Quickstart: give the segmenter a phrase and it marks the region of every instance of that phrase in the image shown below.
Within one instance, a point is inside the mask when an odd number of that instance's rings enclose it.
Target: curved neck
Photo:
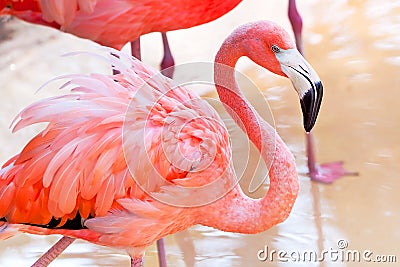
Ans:
[[[248,197],[243,193],[238,185],[222,199],[208,206],[207,213],[202,220],[201,224],[209,226],[225,231],[244,233],[259,233],[286,219],[294,204],[299,188],[298,179],[293,156],[274,129],[266,122],[260,116],[243,96],[235,80],[234,68],[239,58],[245,54],[245,44],[249,42],[244,38],[228,38],[225,42],[216,56],[214,71],[214,80],[220,100],[227,106],[227,111],[239,126],[244,130],[260,152],[267,166],[271,166],[269,170],[270,186],[266,195],[261,199],[256,200]]]

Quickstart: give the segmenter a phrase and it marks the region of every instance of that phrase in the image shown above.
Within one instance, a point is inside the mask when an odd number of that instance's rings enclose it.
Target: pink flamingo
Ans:
[[[312,133],[311,131],[306,133],[306,148],[308,163],[309,175],[312,180],[324,183],[332,183],[337,179],[343,176],[348,175],[353,176],[359,174],[356,172],[352,172],[345,170],[342,161],[325,163],[320,165],[316,163],[314,148],[314,143]],[[296,46],[299,52],[303,55],[302,26],[302,19],[297,9],[296,4],[296,0],[289,0],[288,12],[288,16],[292,26],[293,30],[295,36]]]
[[[92,40],[102,45],[120,49],[131,40],[131,47],[132,55],[141,60],[140,45],[140,36],[149,32],[158,31],[162,32],[162,37],[164,48],[164,56],[160,66],[165,76],[172,77],[174,69],[174,61],[169,46],[166,31],[191,27],[214,20],[228,12],[239,4],[242,0],[211,0],[198,2],[189,0],[183,1],[176,1],[172,0],[166,1],[149,0],[133,1],[98,0],[90,1],[78,1],[68,0],[64,1],[44,0],[0,0],[0,15],[11,15],[31,23],[43,25],[58,29],[80,37]],[[160,265],[164,265],[165,259],[164,245],[162,239],[156,243],[160,254]]]
[[[203,1],[181,0],[170,0],[166,1],[156,0],[139,0],[135,1],[123,0],[94,0],[88,1],[66,0],[0,0],[0,15],[11,15],[31,23],[49,26],[80,37],[94,41],[102,45],[120,50],[126,43],[131,42],[132,55],[140,60],[140,36],[152,32],[161,32],[164,48],[164,55],[161,65],[165,75],[172,78],[174,62],[169,46],[166,31],[188,28],[212,21],[222,16],[237,6],[242,0],[211,0]]]
[[[69,85],[74,85],[72,93],[42,100],[24,109],[18,116],[14,124],[14,131],[38,122],[49,122],[48,126],[28,143],[20,153],[5,163],[0,173],[0,217],[3,222],[1,238],[9,237],[17,232],[40,234],[59,234],[69,237],[82,239],[96,244],[124,249],[131,257],[131,266],[141,266],[144,249],[158,239],[196,224],[201,224],[225,231],[244,233],[259,233],[285,220],[291,211],[298,192],[298,179],[293,156],[274,129],[260,117],[243,96],[235,81],[234,68],[239,57],[246,56],[273,73],[290,78],[303,106],[305,129],[309,132],[315,123],[322,96],[322,85],[316,73],[295,48],[295,44],[281,27],[271,22],[263,21],[247,24],[237,29],[226,39],[216,56],[214,79],[219,96],[230,114],[257,147],[270,169],[270,187],[264,198],[255,200],[245,196],[238,185],[232,164],[228,133],[217,113],[206,102],[184,87],[175,86],[173,82],[137,60],[114,51],[121,59],[110,57],[111,63],[121,74],[103,75],[98,74],[70,76]],[[49,262],[41,262],[38,266],[45,266]]]

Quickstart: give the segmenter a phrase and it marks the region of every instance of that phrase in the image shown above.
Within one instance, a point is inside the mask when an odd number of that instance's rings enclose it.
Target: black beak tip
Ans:
[[[303,114],[303,122],[304,128],[306,132],[310,132],[314,126],[316,121],[322,100],[323,93],[323,89],[322,82],[318,81],[301,97],[300,101]]]
[[[304,124],[304,128],[307,134],[308,133],[311,131],[315,124],[315,122],[312,124]]]

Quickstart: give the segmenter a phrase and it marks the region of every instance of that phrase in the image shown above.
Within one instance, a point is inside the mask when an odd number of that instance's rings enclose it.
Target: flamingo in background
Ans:
[[[320,165],[316,163],[314,148],[314,140],[311,131],[306,133],[306,150],[308,163],[309,175],[312,180],[324,183],[331,183],[343,176],[347,175],[352,176],[359,174],[356,172],[352,172],[345,170],[342,161],[325,163]],[[304,56],[303,48],[302,33],[302,19],[297,9],[296,4],[296,0],[289,0],[288,12],[288,16],[292,26],[298,51]]]
[[[222,16],[237,6],[243,0],[211,0],[203,1],[181,0],[94,0],[88,1],[66,0],[0,0],[0,15],[11,15],[31,23],[49,26],[80,37],[94,41],[102,45],[120,50],[126,43],[131,42],[132,55],[140,60],[140,36],[152,32],[161,32],[164,48],[164,56],[160,66],[165,76],[172,77],[174,62],[169,46],[166,31],[189,28],[212,21]]]
[[[56,234],[83,239],[96,244],[124,249],[131,257],[131,266],[141,266],[144,249],[158,239],[196,224],[206,225],[220,230],[241,233],[259,233],[285,220],[292,209],[299,187],[294,158],[274,129],[263,120],[243,96],[235,81],[234,67],[240,57],[247,56],[256,63],[274,73],[290,78],[303,106],[305,131],[310,131],[315,124],[322,96],[322,85],[316,73],[295,48],[295,44],[281,27],[271,22],[263,21],[246,24],[236,29],[224,42],[216,56],[214,71],[214,79],[220,99],[226,106],[228,112],[254,143],[269,167],[270,187],[263,199],[254,200],[244,195],[239,186],[231,160],[231,149],[227,131],[215,110],[191,91],[179,86],[137,60],[113,50],[120,58],[109,56],[111,63],[121,73],[114,75],[93,74],[69,76],[72,93],[42,100],[24,109],[14,121],[14,131],[38,122],[48,122],[48,126],[28,143],[19,154],[10,159],[0,171],[0,217],[3,222],[0,237],[5,238],[19,232],[39,234]]]

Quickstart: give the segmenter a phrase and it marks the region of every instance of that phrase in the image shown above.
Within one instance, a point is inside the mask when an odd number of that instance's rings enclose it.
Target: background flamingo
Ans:
[[[130,66],[125,66],[122,60],[111,58],[111,62],[122,74],[111,76],[93,74],[88,76],[78,75],[72,77],[69,84],[75,84],[74,93],[39,101],[22,111],[15,122],[14,131],[37,122],[49,121],[47,128],[28,143],[20,154],[9,160],[1,171],[0,190],[1,196],[0,217],[7,222],[3,226],[3,237],[18,231],[40,234],[58,234],[84,239],[97,244],[124,248],[132,258],[132,266],[140,266],[145,247],[163,236],[185,229],[194,224],[202,224],[226,231],[245,233],[255,233],[263,231],[284,220],[288,215],[297,196],[298,180],[293,156],[273,129],[255,111],[243,97],[234,80],[233,68],[240,56],[247,56],[263,67],[279,75],[286,76],[291,79],[302,102],[307,104],[306,110],[311,112],[305,115],[305,129],[310,130],[314,125],[320,102],[320,97],[308,99],[311,90],[320,96],[322,87],[317,74],[294,48],[294,44],[285,31],[274,23],[264,21],[245,25],[236,30],[224,43],[216,57],[215,80],[221,101],[229,107],[228,111],[260,151],[265,161],[272,163],[270,171],[271,186],[266,196],[260,200],[252,200],[244,195],[237,183],[230,159],[230,150],[227,133],[215,111],[204,101],[183,87],[175,87],[171,81],[134,59],[123,58]],[[208,206],[192,207],[190,201],[185,208],[166,205],[152,198],[204,201],[214,199],[218,193],[228,193]],[[215,182],[206,192],[201,192],[192,199],[183,198],[189,187],[209,185]],[[178,127],[179,131],[165,139],[164,148],[154,141],[162,137],[165,127]],[[176,151],[176,146],[182,147],[183,155],[169,155],[163,151]],[[149,161],[144,160],[138,161],[137,156],[150,155]],[[122,139],[122,125],[125,120],[125,139]],[[123,146],[127,155],[133,155],[124,159]],[[127,168],[127,164],[131,167],[133,178]],[[144,135],[147,130],[151,131],[152,135]],[[191,160],[182,162],[182,156]],[[164,179],[157,180],[157,173]],[[128,108],[128,117],[123,116]],[[125,55],[116,52],[121,58]]]
[[[161,32],[164,46],[164,56],[160,67],[165,70],[165,75],[172,77],[174,61],[170,51],[166,31],[188,28],[212,21],[227,13],[239,4],[242,0],[210,0],[206,1],[176,0],[163,1],[155,0],[126,1],[106,0],[85,1],[67,0],[56,1],[52,0],[0,0],[0,14],[6,14],[14,16],[31,23],[49,26],[80,37],[92,40],[102,45],[120,50],[128,42],[132,41],[131,47],[132,55],[140,59],[140,36],[152,32]]]

